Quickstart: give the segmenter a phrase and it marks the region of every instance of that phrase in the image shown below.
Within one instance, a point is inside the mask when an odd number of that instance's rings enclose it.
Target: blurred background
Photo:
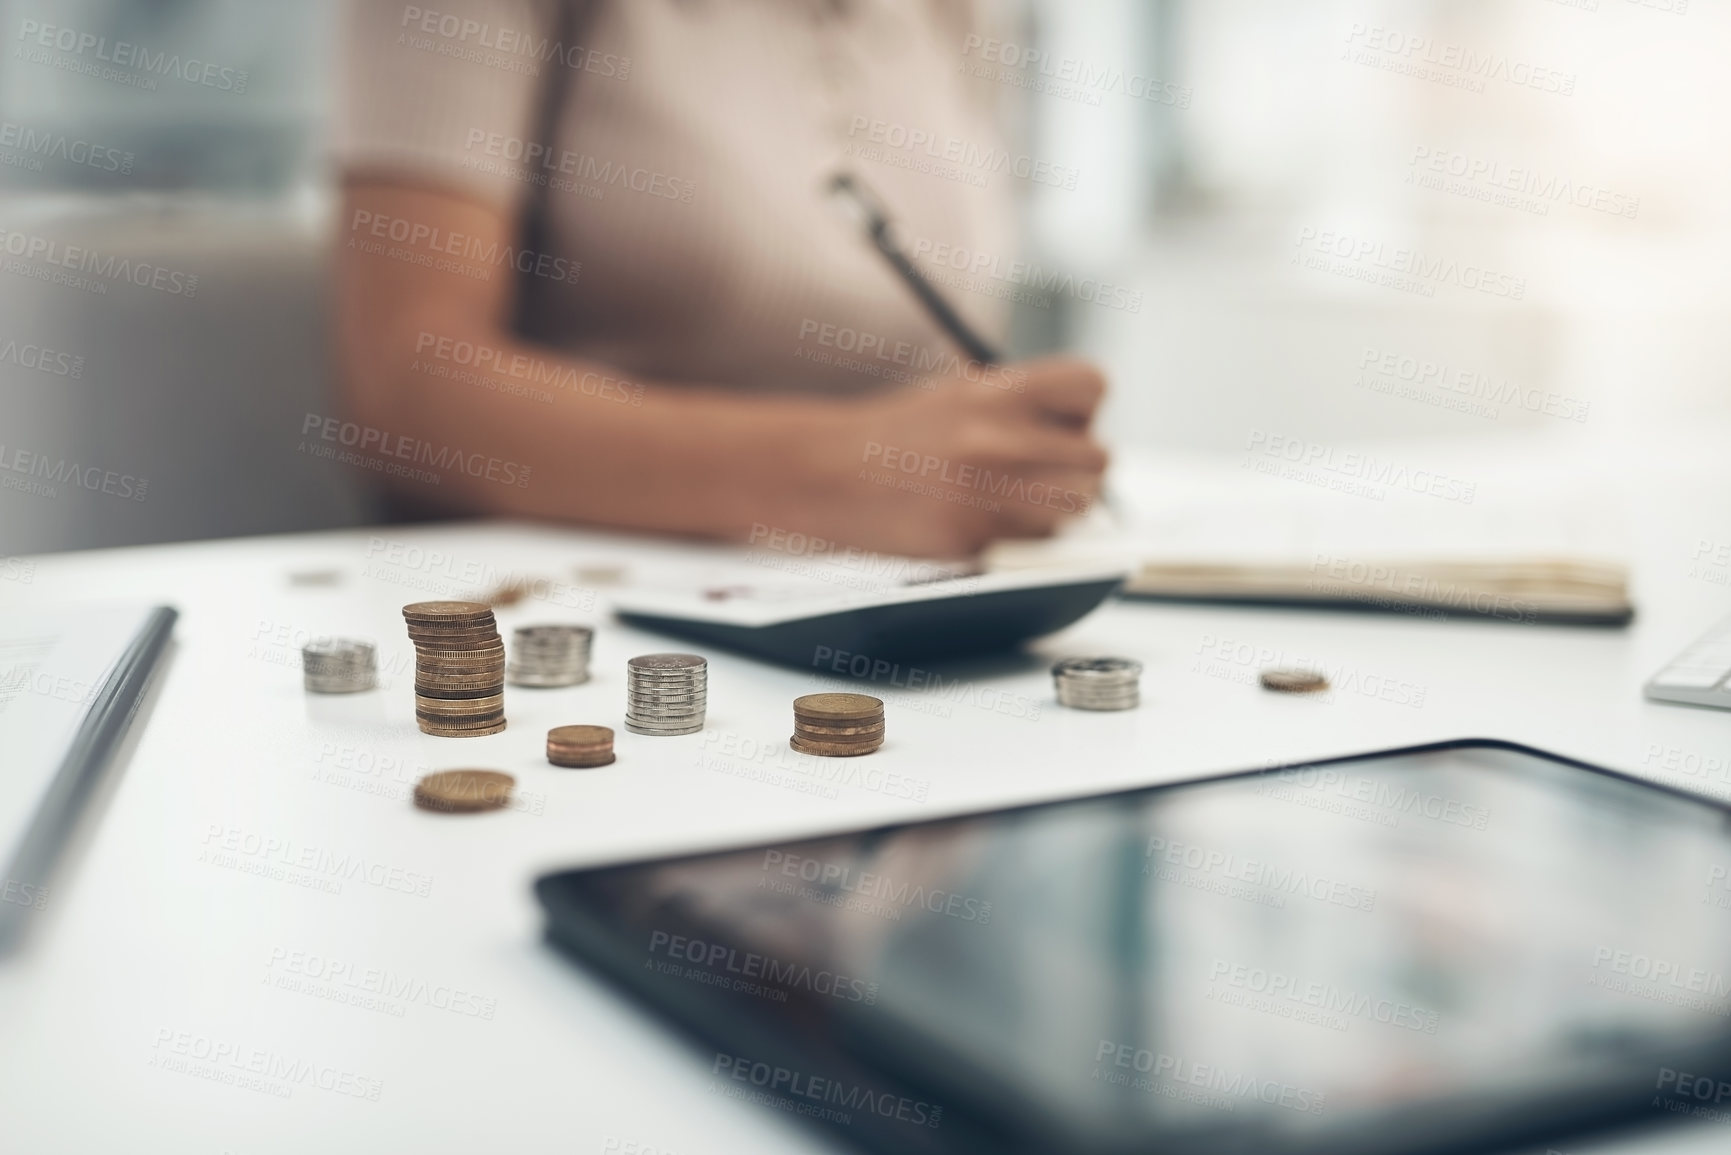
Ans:
[[[1024,210],[1019,271],[939,269],[950,288],[1016,299],[1016,352],[1068,347],[1102,361],[1114,382],[1105,435],[1126,454],[1234,453],[1259,429],[1330,445],[1533,437],[1612,454],[1625,439],[1731,409],[1727,262],[1731,152],[1725,5],[1689,0],[1006,0],[987,4],[998,34],[958,48],[957,64],[997,86],[1011,152],[1033,162],[1012,179]],[[335,0],[0,0],[0,457],[25,453],[115,478],[96,488],[0,472],[0,555],[365,523],[378,515],[361,481],[283,438],[305,412],[333,413],[324,310],[335,197],[327,158]],[[43,24],[199,61],[174,73],[109,60],[65,36],[43,49],[34,34]],[[68,245],[128,264],[122,279],[57,273]]]

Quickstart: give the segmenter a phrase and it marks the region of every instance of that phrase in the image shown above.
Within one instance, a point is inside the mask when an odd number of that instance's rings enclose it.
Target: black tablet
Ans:
[[[1587,765],[1500,742],[1464,741],[666,861],[557,873],[537,881],[551,941],[683,1027],[701,1047],[713,1091],[802,1118],[870,1152],[1255,1153],[1474,1152],[1559,1143],[1591,1130],[1674,1119],[1731,1119],[1731,810]]]

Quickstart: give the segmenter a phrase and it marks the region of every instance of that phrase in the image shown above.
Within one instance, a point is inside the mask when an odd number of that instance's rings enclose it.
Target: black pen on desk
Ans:
[[[1000,351],[973,330],[904,253],[892,236],[889,218],[875,195],[853,174],[843,171],[832,175],[829,185],[831,192],[848,198],[859,212],[871,239],[878,250],[919,299],[931,316],[971,358],[983,364],[998,364],[1002,359]]]

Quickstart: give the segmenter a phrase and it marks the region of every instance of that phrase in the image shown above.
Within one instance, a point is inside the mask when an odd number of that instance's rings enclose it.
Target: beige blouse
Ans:
[[[348,0],[336,149],[343,169],[444,186],[509,210],[524,224],[519,327],[524,336],[648,377],[768,389],[852,390],[916,377],[952,365],[959,352],[824,189],[831,174],[844,165],[864,178],[897,218],[905,247],[917,254],[1013,259],[1008,174],[991,163],[1003,154],[991,120],[991,96],[961,71],[972,18],[970,0],[587,0]],[[1008,311],[994,298],[943,290],[978,331],[1001,339]]]

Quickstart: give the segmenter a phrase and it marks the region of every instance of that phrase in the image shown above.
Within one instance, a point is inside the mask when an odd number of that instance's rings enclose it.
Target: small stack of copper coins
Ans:
[[[435,736],[461,737],[497,734],[506,728],[503,706],[505,651],[491,608],[479,602],[434,601],[409,604],[402,609],[416,653],[416,718],[422,732]]]
[[[597,725],[567,725],[554,728],[547,733],[546,758],[553,765],[571,768],[589,768],[607,765],[615,761],[613,729]]]
[[[853,756],[873,753],[883,744],[885,733],[885,714],[883,700],[868,695],[847,693],[819,693],[796,698],[793,704],[795,730],[789,744],[795,751],[820,756]]]

